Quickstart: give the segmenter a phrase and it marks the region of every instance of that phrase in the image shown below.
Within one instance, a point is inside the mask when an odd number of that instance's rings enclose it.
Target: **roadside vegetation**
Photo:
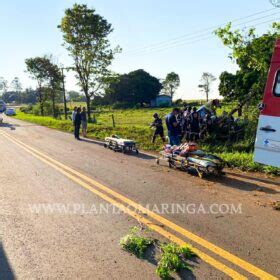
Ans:
[[[148,127],[152,120],[154,112],[158,112],[160,116],[164,116],[171,110],[170,108],[148,109],[138,109],[114,110],[107,108],[99,108],[92,116],[94,123],[88,123],[88,137],[93,139],[102,140],[106,137],[114,134],[119,135],[125,138],[134,139],[137,143],[140,149],[147,151],[159,152],[162,147],[162,143],[159,138],[154,145],[151,142],[153,130]],[[230,167],[237,168],[243,171],[254,171],[265,172],[271,174],[279,174],[279,169],[272,167],[259,164],[253,162],[253,153],[256,127],[257,123],[252,120],[246,130],[246,134],[244,139],[237,142],[219,142],[214,139],[208,138],[198,144],[200,148],[212,153],[223,158],[228,163]],[[39,110],[35,108],[28,107],[31,113],[27,111],[26,107],[22,107],[21,110],[17,110],[17,114],[15,118],[71,133],[73,132],[73,126],[71,120],[57,119],[47,116],[34,115],[32,110]],[[224,105],[222,110],[230,110],[231,105]],[[115,126],[113,124],[112,115],[114,116]],[[252,115],[252,109],[249,114]]]
[[[187,270],[192,271],[192,267],[189,263],[189,259],[190,260],[196,257],[196,256],[188,246],[180,247],[172,243],[161,243],[157,240],[155,240],[148,236],[149,231],[138,227],[134,227],[130,229],[128,234],[121,238],[120,242],[120,246],[125,250],[133,254],[139,258],[144,259],[149,259],[149,248],[152,253],[154,258],[157,264],[156,273],[161,279],[172,279],[172,273],[178,273],[183,270]]]
[[[109,39],[114,27],[94,9],[82,4],[75,4],[66,10],[58,26],[63,38],[63,45],[72,59],[72,63],[67,67],[56,66],[52,55],[47,56],[26,58],[26,71],[37,84],[36,90],[22,90],[22,85],[16,76],[9,86],[9,82],[0,76],[0,88],[3,100],[8,103],[20,104],[24,103],[31,104],[18,112],[16,118],[72,133],[73,128],[69,115],[77,100],[79,106],[87,106],[88,122],[88,137],[102,140],[107,136],[114,134],[135,140],[141,150],[158,151],[162,148],[161,140],[152,145],[151,140],[153,132],[149,127],[155,110],[161,118],[171,111],[170,105],[182,108],[187,104],[182,100],[173,101],[180,84],[180,76],[174,72],[166,73],[165,79],[159,79],[143,69],[136,69],[128,73],[114,73],[109,69],[115,57],[122,49],[118,46],[112,46]],[[235,140],[219,139],[213,135],[208,136],[198,143],[200,148],[222,157],[230,166],[246,171],[260,171],[279,175],[279,169],[254,163],[252,159],[258,116],[257,104],[261,101],[275,41],[280,36],[280,23],[275,23],[263,34],[258,34],[254,28],[235,31],[230,23],[225,26],[216,30],[215,34],[229,50],[229,56],[238,66],[236,73],[222,72],[219,78],[219,94],[224,97],[222,109],[217,112],[219,116],[224,111],[230,112],[236,104],[242,104],[238,110],[240,114],[245,134]],[[198,89],[205,94],[206,100],[211,99],[211,84],[218,78],[205,71],[198,83]],[[65,74],[70,70],[75,73],[80,92],[65,91]],[[169,108],[147,109],[160,97],[165,96],[164,103],[159,106],[169,106]],[[189,106],[199,106],[198,102],[188,102]]]

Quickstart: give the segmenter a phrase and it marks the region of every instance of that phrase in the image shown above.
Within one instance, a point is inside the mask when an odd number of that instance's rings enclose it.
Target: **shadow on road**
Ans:
[[[16,126],[17,127],[21,126],[17,124],[2,123],[1,125],[0,123],[0,127],[9,128],[12,130],[16,130]]]
[[[156,158],[153,156],[149,156],[151,155],[141,153],[139,152],[138,156],[136,153],[132,152],[131,153],[127,153],[124,155],[128,156],[132,156],[142,159],[149,160],[153,160]],[[81,138],[81,142],[91,143],[92,144],[96,144],[103,147],[104,146],[104,142],[100,141],[87,138]]]
[[[135,152],[130,152],[132,153],[126,153],[125,155],[134,157],[147,160],[155,160],[155,157],[151,156],[150,155],[139,152],[138,156]]]
[[[80,138],[80,141],[83,142],[94,144],[101,145],[99,146],[104,146],[104,143],[100,141],[95,140],[87,138]]]
[[[0,244],[0,279],[3,280],[11,280],[16,279],[13,272],[11,267],[5,254],[4,249],[1,243]]]
[[[253,180],[257,182],[265,183],[266,184],[271,184],[276,186],[280,186],[280,183],[267,179],[260,178],[251,176],[246,174],[247,175],[243,174],[230,172],[227,171],[226,173],[230,175],[236,176],[247,179]]]
[[[242,180],[242,177],[240,176],[241,178],[239,179],[235,178],[219,177],[212,177],[206,178],[210,181],[217,183],[219,183],[227,187],[228,187],[241,190],[244,191],[255,191],[261,189],[262,192],[269,194],[279,194],[280,192],[277,191],[271,188],[263,186],[261,186],[256,183],[247,182]]]

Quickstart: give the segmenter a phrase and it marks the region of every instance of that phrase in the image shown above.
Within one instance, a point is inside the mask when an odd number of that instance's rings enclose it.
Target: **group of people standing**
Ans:
[[[74,133],[75,139],[80,140],[80,129],[82,125],[82,136],[85,137],[86,137],[87,129],[87,114],[86,109],[84,106],[83,108],[79,107],[74,107],[73,111],[72,112],[72,120],[74,128]]]
[[[180,108],[175,108],[165,117],[165,121],[168,132],[169,145],[179,145],[182,140],[196,141],[200,138],[205,134],[211,132],[213,122],[210,114],[206,114],[202,117],[197,111],[196,107],[187,107],[182,110],[178,109]],[[156,112],[154,115],[154,120],[151,125],[151,127],[155,127],[155,131],[152,140],[153,144],[157,136],[161,136],[160,137],[164,143],[165,142],[163,124],[162,120]]]

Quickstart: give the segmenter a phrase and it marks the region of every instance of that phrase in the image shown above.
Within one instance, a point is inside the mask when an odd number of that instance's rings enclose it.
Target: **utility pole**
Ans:
[[[61,67],[63,68],[59,68],[61,69],[62,77],[62,87],[63,95],[64,109],[65,119],[66,121],[68,117],[67,114],[67,104],[66,97],[65,86],[65,82],[64,69],[66,68]]]

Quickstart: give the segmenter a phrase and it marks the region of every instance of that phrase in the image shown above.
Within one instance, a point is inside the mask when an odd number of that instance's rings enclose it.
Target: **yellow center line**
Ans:
[[[22,146],[26,147],[30,153],[34,154],[34,153],[38,154],[40,159],[42,157],[47,160],[48,165],[51,162],[60,167],[75,175],[89,183],[113,196],[138,210],[164,225],[193,241],[225,259],[247,271],[260,278],[261,279],[279,279],[272,275],[243,260],[219,247],[200,237],[183,228],[155,213],[149,210],[120,194],[79,172],[55,160],[35,149],[15,138],[6,133],[3,132],[4,135]]]
[[[196,248],[195,248],[181,239],[177,237],[171,233],[163,229],[149,220],[141,216],[124,205],[120,203],[103,193],[95,189],[91,186],[75,176],[66,171],[37,154],[31,151],[27,148],[22,145],[17,141],[3,134],[5,137],[10,138],[11,141],[41,161],[52,167],[73,181],[101,198],[106,201],[122,210],[125,213],[131,216],[141,223],[175,243],[181,246],[189,246],[198,257],[215,268],[224,273],[233,279],[247,280],[247,278],[239,273],[220,262]]]

